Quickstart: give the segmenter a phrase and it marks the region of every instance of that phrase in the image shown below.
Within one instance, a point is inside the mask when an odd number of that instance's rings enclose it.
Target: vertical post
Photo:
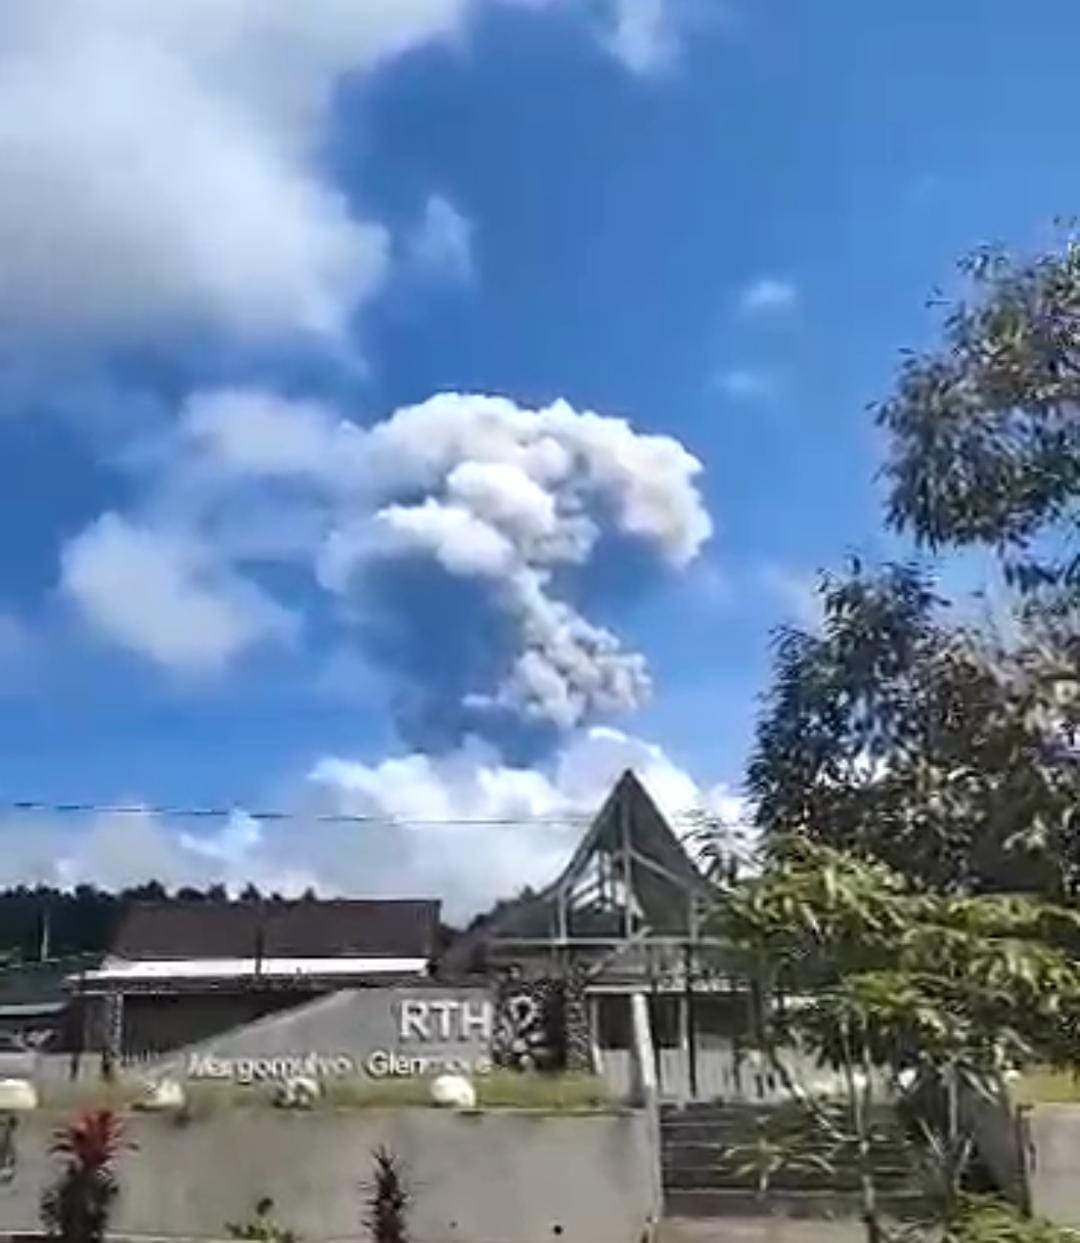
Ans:
[[[88,1009],[85,988],[86,967],[80,967],[77,989],[71,1009],[72,1020],[70,1032],[73,1047],[71,1051],[69,1066],[69,1078],[74,1081],[79,1077],[82,1053],[87,1046]]]
[[[688,942],[684,951],[684,1014],[688,1079],[689,1091],[691,1099],[696,1099],[698,1093],[697,1052],[692,971],[693,971],[693,947]]]
[[[650,976],[650,1007],[654,1017],[659,1016],[659,996],[658,981],[655,960],[655,955],[651,948],[647,948],[645,952]],[[657,1021],[654,1031],[653,1049],[654,1053],[656,1078],[658,1091],[662,1093],[664,1088],[661,1043],[656,1037],[659,1024]]]
[[[43,906],[39,952],[40,962],[44,963],[49,960],[51,946],[50,945],[51,922],[49,908],[47,903]]]
[[[588,1015],[590,1039],[590,1049],[591,1069],[593,1074],[599,1075],[603,1074],[603,1063],[599,1038],[599,1001],[597,995],[593,994],[587,996]]]
[[[630,996],[632,1041],[632,1057],[635,1103],[647,1107],[655,1107],[657,1094],[652,1034],[646,994],[636,991]]]
[[[103,1078],[110,1082],[115,1078],[117,1067],[121,1059],[123,1048],[124,1010],[124,1001],[123,994],[114,988],[107,993],[105,1001],[105,1018],[104,1047],[102,1053],[101,1065]]]
[[[622,794],[619,801],[621,850],[623,862],[624,922],[624,935],[629,940],[633,934],[633,918],[631,902],[632,884],[630,815],[629,799]]]

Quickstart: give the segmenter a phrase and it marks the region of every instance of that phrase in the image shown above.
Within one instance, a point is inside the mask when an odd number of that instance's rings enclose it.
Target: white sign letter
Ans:
[[[420,1000],[403,1000],[401,1004],[399,1037],[404,1041],[414,1037],[424,1040],[430,1039],[430,1032],[428,1028],[428,1003]]]
[[[484,1041],[490,1041],[492,1037],[492,1010],[491,1003],[483,999],[473,1004],[466,1000],[461,1002],[461,1036],[463,1040],[467,1040],[474,1036]]]

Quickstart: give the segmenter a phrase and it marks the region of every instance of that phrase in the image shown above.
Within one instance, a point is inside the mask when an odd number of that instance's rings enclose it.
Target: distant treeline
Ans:
[[[125,907],[134,902],[171,900],[222,903],[230,899],[224,885],[214,885],[206,890],[184,887],[171,892],[155,880],[142,885],[114,892],[83,884],[70,891],[43,886],[31,887],[21,886],[0,891],[0,958],[26,962],[37,961],[44,953],[53,958],[103,952],[107,947],[118,919]],[[252,884],[239,895],[242,900],[283,901],[279,894],[264,895]],[[314,899],[314,893],[304,895]]]

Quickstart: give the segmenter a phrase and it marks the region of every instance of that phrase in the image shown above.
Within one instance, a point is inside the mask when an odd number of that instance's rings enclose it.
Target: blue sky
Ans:
[[[636,761],[678,802],[738,782],[767,672],[769,628],[805,618],[812,574],[854,549],[875,557],[903,548],[883,534],[874,475],[881,456],[865,406],[886,393],[901,349],[933,340],[930,290],[954,287],[953,260],[987,239],[1036,248],[1080,202],[1072,47],[1080,18],[1067,3],[874,6],[773,0],[422,0],[353,16],[330,0],[269,19],[247,0],[169,2],[152,11],[120,0],[82,0],[65,28],[28,0],[6,7],[0,140],[0,513],[7,531],[0,580],[0,791],[9,798],[311,806],[312,773],[338,763],[317,794],[340,808],[406,816],[556,810],[594,798],[614,767]],[[597,447],[585,491],[550,494],[597,528],[592,552],[532,555],[529,569],[446,569],[432,543],[370,547],[383,510],[360,508],[337,474],[351,450],[327,430],[343,418],[366,430],[439,393],[502,395],[538,436],[537,411],[568,402],[565,436],[578,445],[590,410],[693,454],[702,472],[676,462],[644,532],[618,507],[659,469],[646,454],[612,484],[607,466],[634,441]],[[216,869],[278,877],[285,848],[236,823],[194,845],[165,823],[147,852],[106,823],[11,822],[12,872],[129,879],[117,856],[182,877]],[[507,671],[550,619],[552,602],[619,638],[604,684],[553,720]],[[298,428],[319,426],[320,465],[208,463],[222,392],[281,403],[279,422],[246,424],[245,452],[306,453]],[[344,581],[328,587],[323,539],[343,523],[352,534]],[[377,504],[418,507],[444,494],[410,475]],[[359,889],[408,883],[359,867],[339,882]],[[652,691],[625,685],[633,653],[647,660]],[[375,493],[398,466],[365,461],[365,489]],[[338,857],[327,847],[312,875],[333,888]],[[462,686],[488,706],[460,708]],[[480,794],[484,771],[503,793]],[[458,883],[437,871],[417,884]]]

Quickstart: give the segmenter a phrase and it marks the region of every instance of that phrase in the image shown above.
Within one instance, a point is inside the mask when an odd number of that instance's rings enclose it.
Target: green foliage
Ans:
[[[825,1146],[821,1146],[822,1129],[818,1115],[798,1105],[771,1112],[759,1119],[754,1138],[744,1143],[730,1146],[721,1153],[720,1164],[736,1178],[752,1178],[759,1196],[765,1196],[779,1173],[818,1173],[835,1176],[843,1158],[844,1143],[831,1136]],[[822,1102],[820,1108],[826,1116],[836,1111],[834,1104]]]
[[[274,1201],[269,1197],[262,1197],[255,1204],[252,1217],[243,1223],[227,1223],[226,1228],[229,1239],[257,1241],[255,1243],[299,1243],[299,1236],[291,1230],[282,1227],[274,1217]]]
[[[1069,545],[1076,528],[1080,490],[1080,424],[1075,417],[1080,385],[1080,243],[1071,235],[1060,249],[1025,262],[993,250],[980,251],[960,265],[972,284],[971,298],[949,309],[940,348],[905,360],[893,395],[877,409],[878,422],[890,436],[890,455],[884,472],[890,488],[888,518],[897,529],[910,530],[928,547],[981,544],[995,549],[1003,558],[1007,573],[1022,590],[1076,589],[1080,562]]]
[[[1080,1059],[1080,965],[1071,951],[1080,941],[1080,914],[1030,897],[943,896],[919,890],[887,865],[796,838],[760,877],[741,886],[716,921],[743,951],[748,969],[757,975],[767,995],[802,992],[800,1003],[767,1016],[774,1038],[797,1039],[836,1067],[855,1059],[897,1068],[953,1062],[989,1079],[1005,1065],[1047,1059],[1060,1064]]]
[[[823,623],[820,634],[781,630],[776,645],[774,682],[760,721],[747,780],[764,840],[775,851],[795,832],[839,847],[867,851],[935,887],[960,891],[1003,889],[1072,895],[1080,882],[1080,770],[1071,743],[1080,722],[1080,680],[1063,625],[1030,622],[1010,648],[949,624],[928,577],[915,567],[893,566],[869,573],[856,563],[847,576],[822,581]]]
[[[1013,1206],[993,1198],[966,1198],[961,1203],[959,1210],[946,1228],[945,1243],[1079,1243],[1080,1232],[1058,1226],[1043,1219],[1022,1216]]]
[[[372,1155],[373,1165],[373,1177],[370,1185],[366,1223],[373,1243],[407,1243],[406,1220],[410,1197],[404,1182],[401,1160],[387,1149],[379,1147]]]
[[[974,1147],[960,1109],[964,1093],[999,1094],[1005,1069],[1043,1062],[1058,1065],[1080,1065],[1080,962],[1073,952],[1080,936],[1080,915],[1032,897],[942,895],[916,888],[909,879],[879,862],[796,837],[769,861],[761,876],[743,884],[715,917],[713,927],[743,952],[743,966],[756,984],[758,1042],[822,1143],[855,1152],[870,1243],[883,1238],[875,1181],[873,1120],[885,1080],[918,1135],[928,1186],[942,1220],[951,1218]],[[808,1053],[837,1071],[845,1089],[839,1104],[821,1101],[796,1078],[787,1060],[791,1050]],[[788,1156],[809,1150],[789,1141],[785,1150],[770,1141],[757,1155],[766,1174]]]
[[[115,1168],[120,1152],[132,1146],[126,1141],[120,1118],[108,1108],[85,1112],[55,1133],[49,1152],[63,1164],[55,1182],[44,1191],[39,1212],[46,1232],[64,1243],[99,1243],[104,1238],[112,1208],[119,1191]]]

